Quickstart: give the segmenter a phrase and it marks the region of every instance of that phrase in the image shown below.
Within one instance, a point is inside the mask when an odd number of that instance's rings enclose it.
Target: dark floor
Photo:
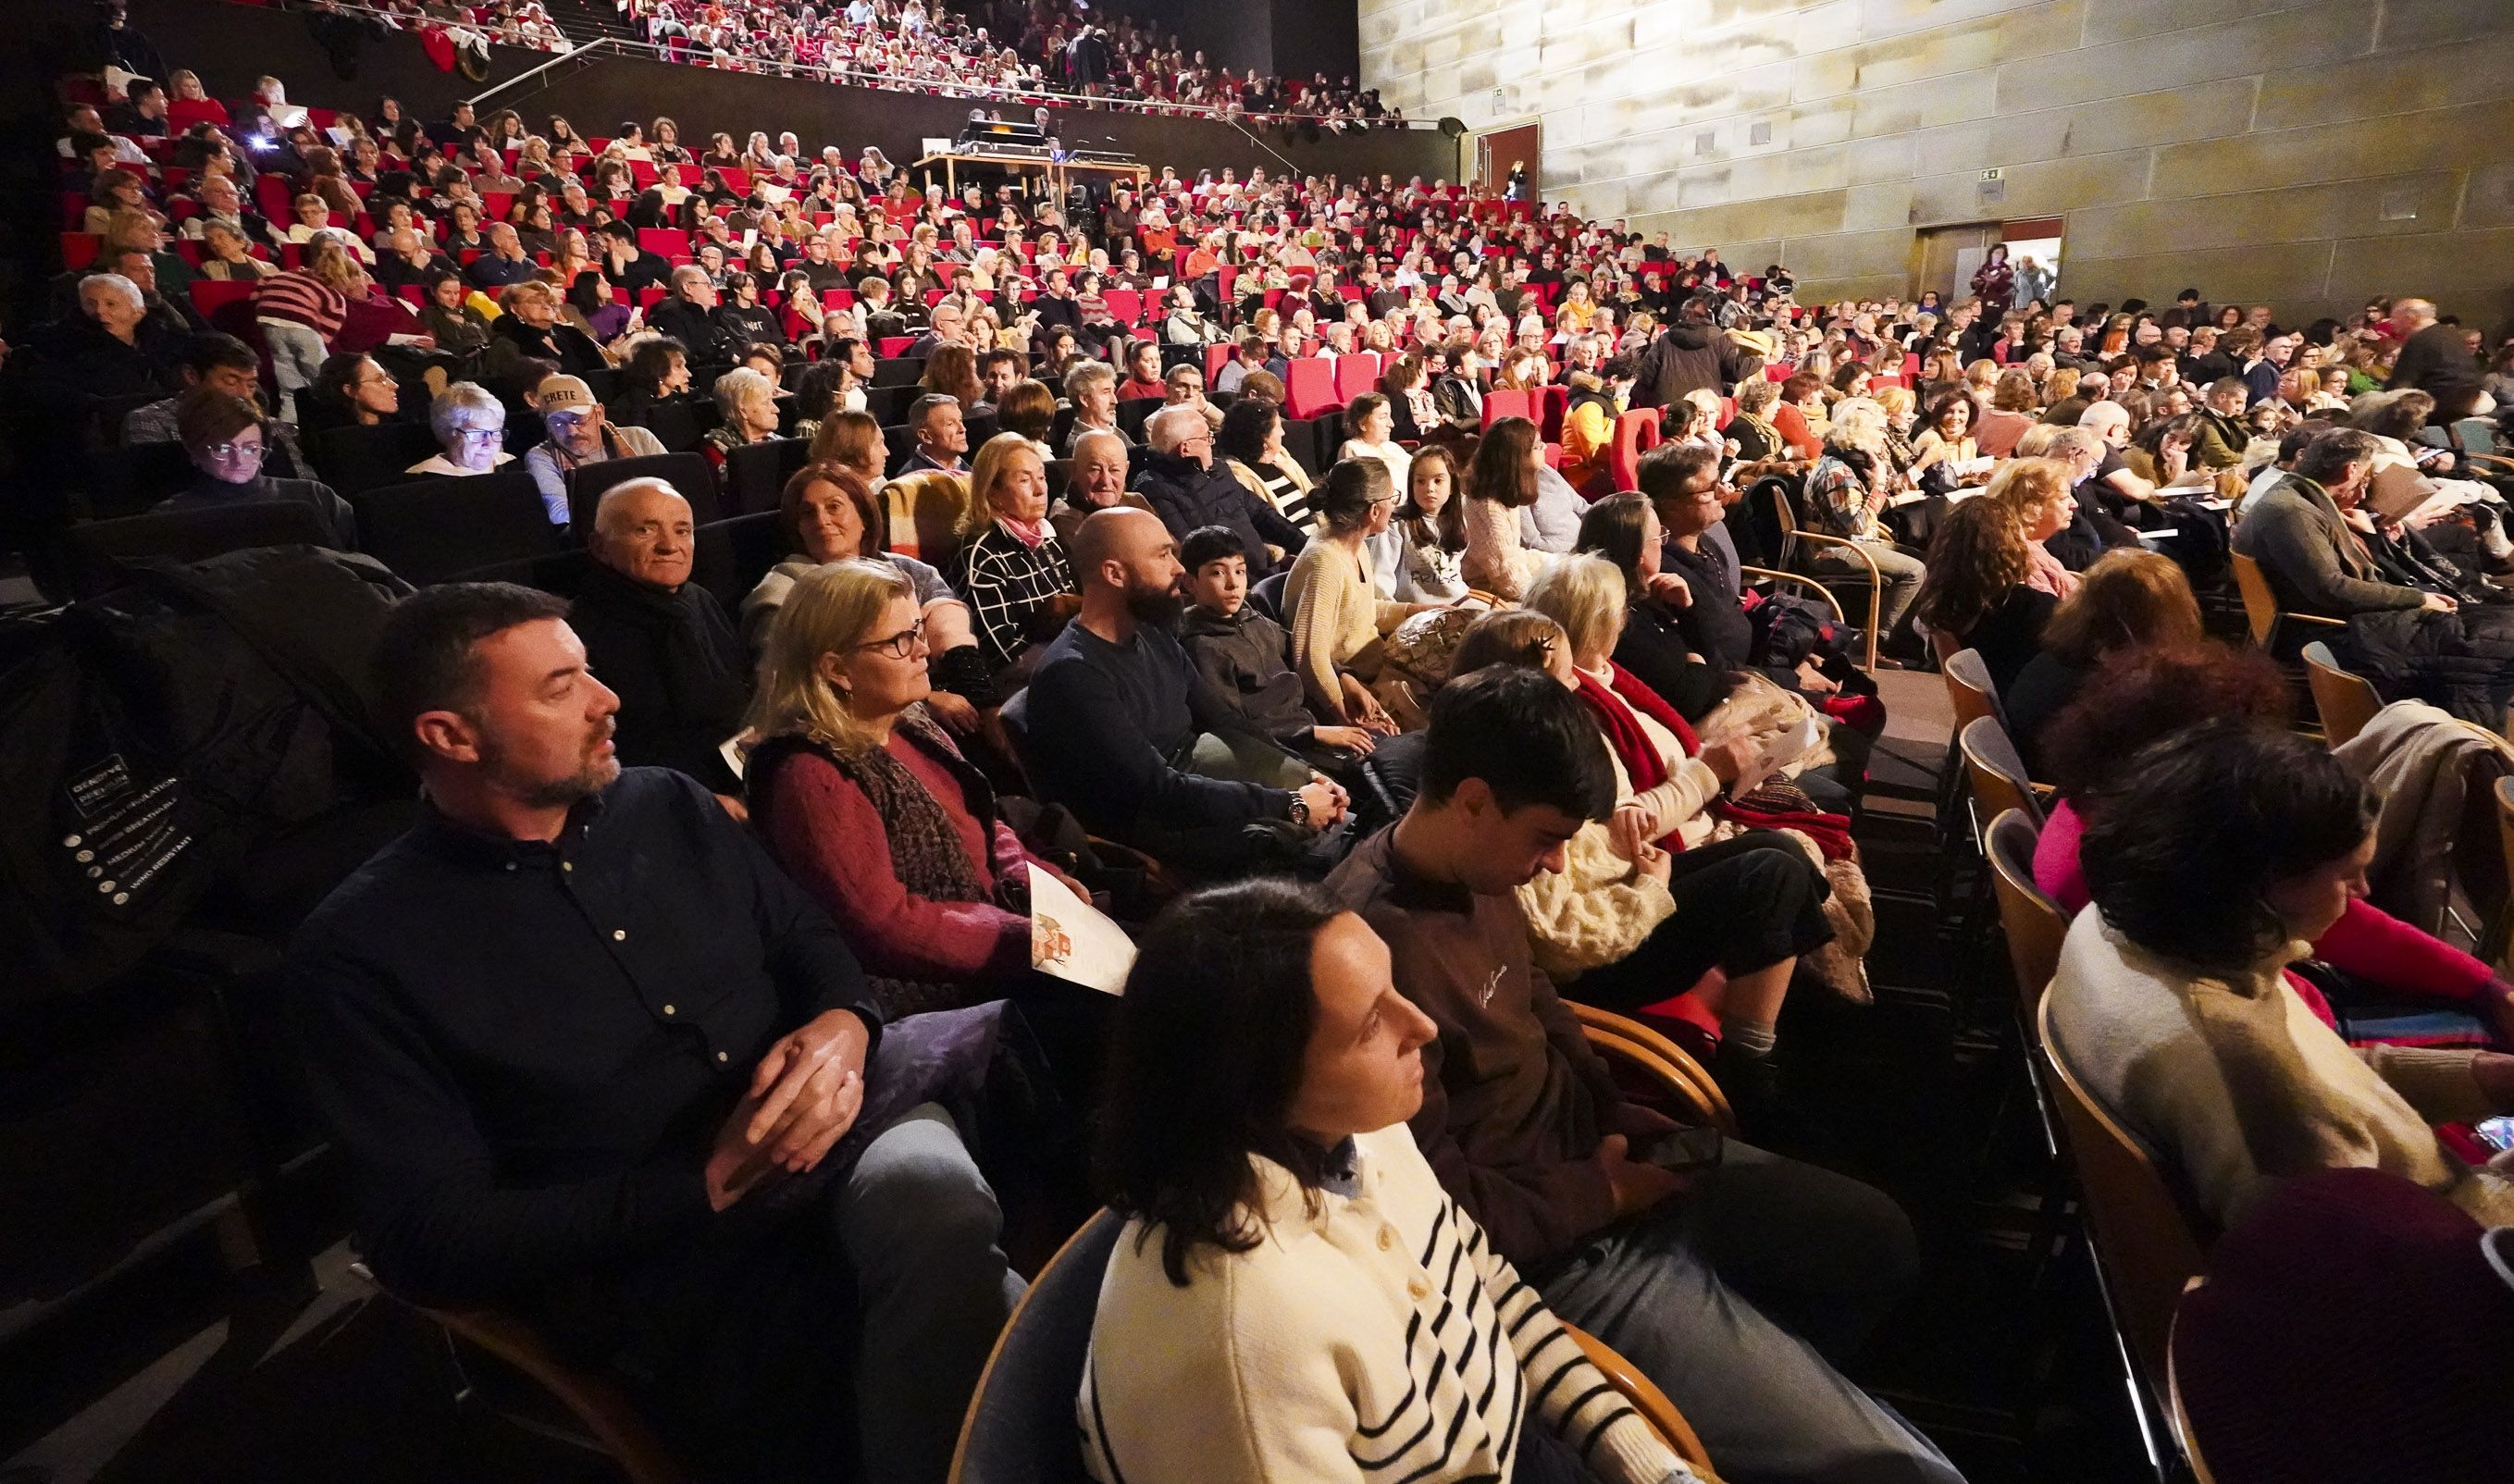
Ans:
[[[1937,1440],[1976,1484],[2116,1484],[2147,1474],[2101,1307],[2082,1251],[2037,1257],[2030,1240],[2047,1167],[2015,1052],[2005,965],[1966,974],[1955,927],[1936,910],[1930,776],[1946,742],[1946,705],[1935,674],[1883,676],[1894,724],[1878,760],[1861,839],[1880,908],[1873,1007],[1797,994],[1782,1028],[1792,1094],[1842,1167],[1892,1192],[1912,1213],[1925,1240],[1925,1282],[1858,1376]],[[613,1477],[598,1460],[510,1423],[496,1405],[456,1405],[456,1372],[433,1330],[363,1288],[336,1240],[316,1263],[312,1298],[230,1279],[208,1231],[176,1244],[60,1323],[0,1350],[0,1484],[33,1480],[207,1484],[436,1484],[436,1480],[566,1481]],[[304,1178],[319,1208],[325,1180],[318,1165]]]

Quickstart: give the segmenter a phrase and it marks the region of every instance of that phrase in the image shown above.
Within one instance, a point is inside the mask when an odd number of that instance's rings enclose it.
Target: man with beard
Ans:
[[[426,784],[423,820],[345,881],[305,923],[291,954],[291,1008],[311,1086],[351,1164],[359,1247],[385,1286],[416,1301],[457,1306],[497,1305],[530,1315],[570,1354],[618,1376],[675,1446],[721,1477],[794,1477],[824,1468],[854,1432],[864,1476],[942,1483],[963,1406],[1020,1289],[998,1245],[1000,1212],[951,1117],[903,1059],[933,1056],[930,1025],[884,1029],[866,980],[833,925],[695,782],[669,770],[620,767],[610,742],[619,698],[593,674],[559,598],[508,584],[444,584],[407,597],[387,620],[373,662],[379,730],[397,741]]]
[[[1235,873],[1273,858],[1273,844],[1301,841],[1337,823],[1349,802],[1343,790],[1261,733],[1202,679],[1170,630],[1183,606],[1177,542],[1158,517],[1146,510],[1117,505],[1093,512],[1079,526],[1072,557],[1081,604],[1079,614],[1044,651],[1027,695],[1027,760],[1043,796],[1067,805],[1089,829],[1196,874]],[[1279,821],[1289,828],[1250,832],[1247,826]]]

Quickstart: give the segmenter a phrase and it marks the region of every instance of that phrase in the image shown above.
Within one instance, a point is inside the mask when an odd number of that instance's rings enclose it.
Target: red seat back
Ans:
[[[1509,417],[1535,419],[1534,393],[1526,391],[1502,389],[1487,392],[1483,398],[1482,427],[1488,430],[1496,421]]]
[[[669,258],[689,252],[690,243],[686,233],[674,229],[639,228],[637,232],[638,245],[642,251]]]
[[[1660,441],[1660,409],[1648,408],[1627,411],[1617,418],[1608,454],[1607,467],[1615,491],[1627,491],[1639,489],[1638,465],[1642,454]]]
[[[1339,407],[1333,369],[1322,357],[1309,356],[1290,361],[1287,366],[1285,414],[1296,420],[1313,419]]]
[[[1205,346],[1204,369],[1205,377],[1208,387],[1217,380],[1223,367],[1228,364],[1234,353],[1233,346],[1224,342]]]
[[[1542,437],[1550,442],[1561,442],[1563,421],[1567,415],[1568,388],[1558,384],[1545,386],[1534,393],[1538,410],[1537,417]]]
[[[1334,364],[1337,395],[1341,401],[1348,404],[1357,397],[1375,390],[1380,367],[1380,356],[1374,352],[1357,352],[1340,357]]]

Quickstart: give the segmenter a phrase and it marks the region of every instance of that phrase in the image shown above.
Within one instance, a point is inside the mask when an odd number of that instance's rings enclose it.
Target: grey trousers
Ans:
[[[1830,1361],[1854,1350],[1908,1288],[1918,1263],[1910,1223],[1886,1196],[1853,1180],[1730,1141],[1723,1164],[1690,1192],[1659,1210],[1602,1232],[1548,1265],[1535,1281],[1553,1312],[1612,1345],[1666,1392],[1696,1429],[1720,1475],[1733,1484],[1962,1484],[1959,1472],[1926,1439],[1842,1376]]]
[[[870,1143],[832,1200],[839,1239],[857,1277],[861,1323],[855,1390],[866,1478],[911,1484],[944,1484],[967,1405],[993,1346],[1024,1289],[1000,1246],[1001,1218],[996,1199],[946,1110],[926,1103]]]

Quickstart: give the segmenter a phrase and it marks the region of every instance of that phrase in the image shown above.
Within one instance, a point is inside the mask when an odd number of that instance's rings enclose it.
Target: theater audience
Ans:
[[[2040,634],[2040,649],[2002,692],[2002,706],[2010,736],[2029,768],[2038,762],[2044,731],[2077,698],[2096,670],[2114,655],[2193,645],[2203,637],[2202,618],[2192,589],[2180,567],[2160,553],[2126,548],[2105,554],[2054,609]]]
[[[1421,787],[1403,818],[1358,846],[1327,886],[1389,945],[1395,988],[1437,1027],[1423,1049],[1425,1101],[1409,1127],[1444,1192],[1513,1264],[1542,1275],[1532,1286],[1555,1313],[1600,1337],[1664,1388],[1692,1424],[1723,1474],[1740,1478],[1955,1480],[1959,1475],[1928,1444],[1842,1378],[1829,1361],[1854,1350],[1910,1281],[1915,1258],[1909,1222],[1883,1195],[1847,1180],[1728,1140],[1712,1169],[1659,1116],[1624,1099],[1532,956],[1517,888],[1562,863],[1566,841],[1613,810],[1612,759],[1591,716],[1559,681],[1538,671],[1501,664],[1445,686],[1433,701]]]
[[[1223,525],[1242,538],[1252,582],[1262,582],[1302,548],[1307,537],[1273,505],[1215,461],[1215,436],[1201,415],[1193,407],[1170,406],[1154,413],[1145,423],[1146,450],[1131,486],[1178,540],[1206,525]]]
[[[1025,437],[1006,432],[989,440],[971,470],[969,499],[960,532],[964,540],[955,588],[968,599],[987,662],[1011,686],[1031,673],[1039,647],[1049,642],[1075,610],[1075,573],[1065,545],[1048,520],[1045,466]]]
[[[1205,683],[1166,626],[1179,616],[1182,570],[1175,541],[1152,513],[1121,507],[1094,512],[1079,531],[1074,559],[1081,596],[1080,613],[1045,649],[1029,689],[1023,756],[1043,797],[1066,805],[1092,832],[1137,847],[1175,868],[1199,872],[1241,870],[1284,848],[1306,849],[1340,820],[1347,807],[1346,793],[1250,726],[1239,709]],[[1246,828],[1269,821],[1291,826],[1279,835]]]
[[[931,470],[955,475],[971,475],[972,469],[964,460],[970,448],[963,404],[953,396],[931,393],[918,397],[910,409],[906,420],[914,439],[914,450],[903,467],[903,474]]]
[[[428,1304],[510,1306],[624,1384],[678,1450],[732,1477],[783,1477],[823,1469],[851,1445],[866,1475],[941,1484],[961,1410],[1020,1288],[999,1247],[995,1199],[941,1101],[984,1073],[949,1037],[982,1029],[949,1022],[886,1029],[861,970],[826,915],[691,781],[661,769],[622,769],[610,743],[617,698],[590,670],[558,598],[507,585],[428,587],[395,608],[373,663],[380,720],[426,781],[422,821],[340,886],[300,931],[290,958],[291,1007],[311,1089],[350,1165],[360,1253],[392,1291]]]
[[[2044,760],[2059,793],[2038,840],[2033,868],[2037,885],[2071,913],[2083,908],[2089,897],[2078,855],[2093,798],[2145,745],[2188,726],[2214,719],[2283,727],[2291,710],[2287,685],[2266,659],[2195,642],[2119,651],[2089,676],[2080,696],[2045,730]],[[2287,983],[2315,1013],[2353,1044],[2514,1045],[2514,989],[2478,960],[2357,899],[2353,899],[2339,922],[2314,942],[2312,959],[2289,966]]]
[[[1544,564],[1548,553],[1523,542],[1521,513],[1538,501],[1537,470],[1542,465],[1543,448],[1535,422],[1525,418],[1507,417],[1496,420],[1478,442],[1464,489],[1461,518],[1466,542],[1460,569],[1470,586],[1507,601],[1518,602]]]
[[[645,428],[612,423],[585,381],[573,375],[553,375],[538,381],[531,400],[549,436],[523,456],[526,470],[533,475],[553,525],[567,525],[570,520],[569,476],[584,466],[617,460],[662,456],[666,451],[660,441]]]
[[[2075,518],[2076,508],[2068,463],[2048,458],[2018,458],[2003,462],[1980,497],[2005,506],[2018,525],[2028,559],[2027,584],[2057,599],[2067,599],[2079,586],[2080,578],[2048,550],[2047,543],[2068,530]]]
[[[1870,563],[1886,586],[1878,621],[1881,641],[1891,638],[1921,590],[1926,570],[1921,558],[1898,547],[1881,516],[1906,490],[1884,452],[1885,415],[1872,401],[1845,400],[1825,436],[1823,453],[1808,473],[1802,499],[1813,531],[1832,540],[1813,544],[1812,561],[1831,573],[1867,575]],[[1855,550],[1846,550],[1836,541],[1848,541]]]
[[[1227,410],[1215,437],[1215,450],[1235,478],[1260,495],[1306,540],[1317,530],[1316,492],[1307,470],[1283,448],[1283,415],[1279,404],[1255,395],[1243,395]]]
[[[228,396],[258,401],[260,390],[260,357],[252,348],[234,337],[214,332],[187,339],[177,368],[184,392],[204,386]],[[137,408],[123,418],[118,435],[123,447],[178,442],[178,413],[183,397],[181,393]]]
[[[1286,748],[1316,759],[1327,754],[1368,754],[1381,734],[1368,727],[1318,724],[1306,702],[1304,682],[1286,662],[1294,647],[1281,625],[1249,606],[1245,556],[1235,535],[1224,527],[1206,527],[1191,534],[1179,550],[1188,604],[1180,622],[1179,639],[1199,673],[1217,696],[1237,705],[1252,730],[1260,732]]]
[[[515,461],[503,447],[507,417],[505,405],[483,387],[467,381],[454,382],[428,404],[428,424],[442,452],[408,467],[406,473],[463,476],[489,473]]]
[[[274,477],[263,471],[273,441],[269,423],[254,401],[225,394],[205,383],[185,393],[177,406],[177,437],[197,474],[191,485],[154,506],[164,512],[219,508],[258,502],[287,502],[308,507],[332,547],[349,552],[358,548],[356,521],[350,506],[327,485],[307,479]]]
[[[2508,697],[2514,697],[2514,611],[2498,605],[2466,604],[2440,591],[2392,580],[2369,547],[2374,522],[2361,510],[2380,450],[2372,434],[2339,427],[2319,435],[2299,452],[2291,471],[2245,503],[2233,548],[2256,562],[2284,609],[2346,621],[2330,641],[2345,668],[2372,679],[2388,697],[2416,696],[2492,730],[2502,727]]]
[[[1383,599],[1374,570],[1372,541],[1385,535],[1397,500],[1384,463],[1372,459],[1345,459],[1327,471],[1317,503],[1320,529],[1292,566],[1281,595],[1293,668],[1300,675],[1311,714],[1335,727],[1355,727],[1383,737],[1421,720],[1399,691],[1392,687],[1384,697],[1374,689],[1385,663],[1385,638],[1423,606]]]
[[[875,1004],[886,1019],[995,999],[1031,969],[1027,867],[1054,870],[1029,854],[997,811],[993,789],[927,709],[930,606],[907,570],[885,561],[851,556],[807,569],[793,580],[765,635],[750,730],[761,739],[749,755],[744,783],[752,819],[771,854],[833,919],[869,977]]]
[[[2047,1001],[2053,1051],[2104,1107],[2159,1150],[2212,1223],[2230,1223],[2276,1180],[2354,1165],[2400,1175],[2491,1223],[2514,1223],[2514,1183],[2494,1170],[2469,1166],[2439,1143],[2431,1123],[2475,1120],[2514,1109],[2514,1058],[2492,1052],[2377,1047],[2361,1056],[2287,987],[2282,971],[2343,919],[2351,900],[2365,896],[2374,812],[2364,782],[2317,742],[2238,720],[2208,720],[2147,745],[2090,793],[2080,858],[2092,906],[2074,922]]]
[[[570,613],[570,623],[583,640],[588,664],[618,696],[617,742],[624,764],[671,768],[699,781],[738,815],[739,779],[722,746],[742,731],[750,698],[750,664],[732,623],[713,595],[690,581],[697,542],[689,502],[663,479],[641,478],[613,487],[599,498],[588,545],[592,561]]]
[[[752,652],[765,648],[770,621],[799,581],[815,568],[831,563],[859,559],[892,566],[908,581],[919,606],[933,690],[925,706],[954,732],[965,735],[976,728],[979,710],[994,706],[996,698],[967,606],[934,567],[913,557],[882,549],[884,508],[859,467],[832,461],[808,463],[788,480],[781,495],[779,525],[787,549],[797,554],[773,565],[742,601],[739,621]]]
[[[2010,502],[1981,498],[1959,503],[1940,526],[1930,550],[1926,579],[1913,607],[1916,620],[1926,626],[1945,654],[1970,648],[1981,656],[1994,685],[2004,692],[2039,651],[2042,632],[2058,600],[2028,582],[2034,568],[2028,546]]]
[[[1612,648],[1612,660],[1689,720],[1698,720],[1728,694],[1725,671],[1702,661],[1686,640],[1681,616],[1697,599],[1683,577],[1662,570],[1667,537],[1647,496],[1626,491],[1594,502],[1582,523],[1579,550],[1605,559],[1623,579],[1626,612]],[[1690,451],[1704,466],[1716,468],[1717,457],[1698,449]],[[1707,604],[1722,601],[1716,585],[1698,600]]]
[[[1170,906],[1146,937],[1121,1002],[1099,1165],[1111,1206],[1127,1218],[1100,1289],[1076,1412],[1093,1478],[1179,1484],[1356,1475],[1358,1458],[1419,1479],[1583,1477],[1620,1484],[1689,1484],[1694,1478],[1588,1362],[1538,1295],[1448,1195],[1407,1126],[1427,1098],[1426,1049],[1440,1028],[1394,988],[1389,946],[1361,920],[1316,888],[1263,879],[1211,889]],[[1393,1267],[1371,1250],[1395,1244],[1413,1259]],[[1236,945],[1218,964],[1213,944]]]

